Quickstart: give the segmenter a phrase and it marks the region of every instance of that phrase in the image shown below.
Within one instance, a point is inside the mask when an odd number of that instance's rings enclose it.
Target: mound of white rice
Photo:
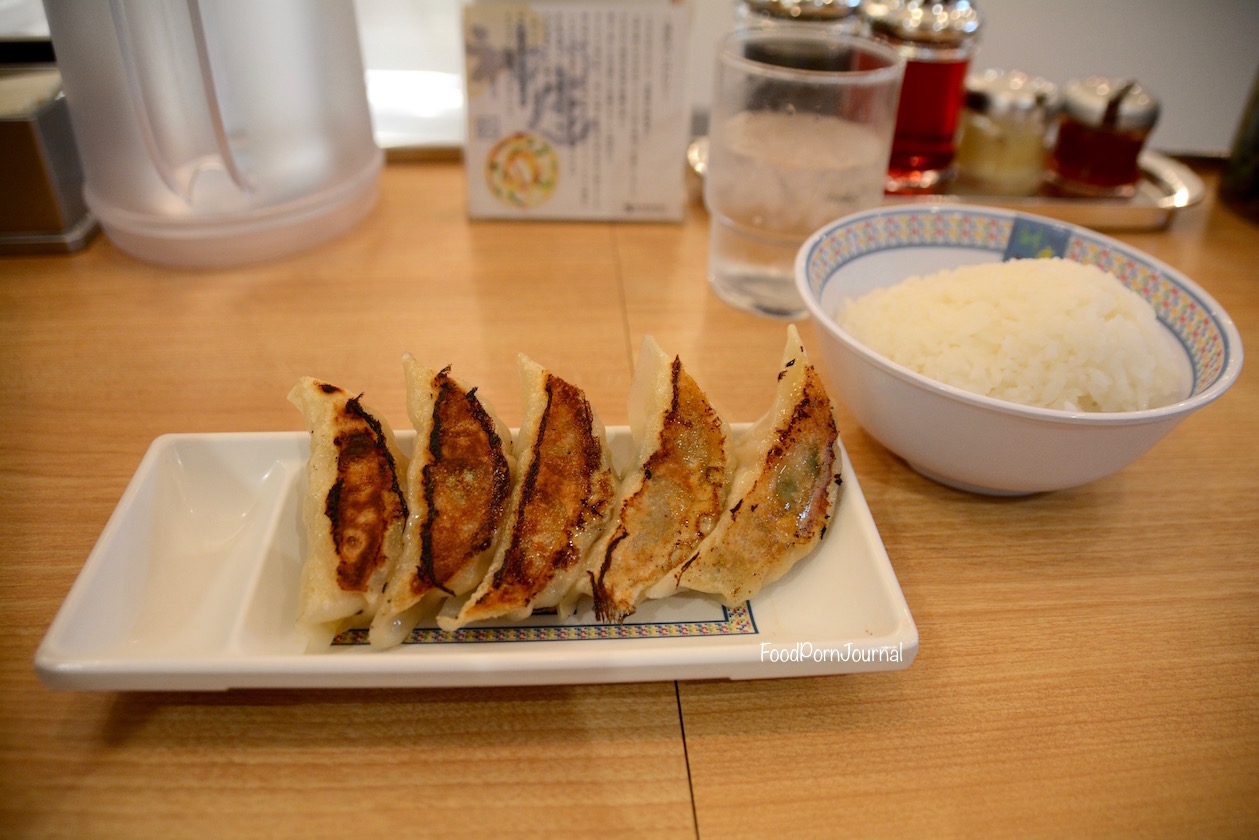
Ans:
[[[839,324],[862,343],[891,360],[935,380],[982,395],[1028,405],[1071,411],[1131,411],[1168,404],[1183,396],[1186,386],[1179,352],[1147,301],[1102,270],[1061,259],[1027,259],[966,267],[909,279],[844,303],[837,314]]]

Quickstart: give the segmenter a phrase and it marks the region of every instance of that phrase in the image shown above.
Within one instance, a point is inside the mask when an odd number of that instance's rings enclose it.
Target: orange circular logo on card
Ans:
[[[558,179],[558,158],[554,149],[545,139],[527,132],[517,132],[504,138],[493,147],[486,161],[486,177],[490,190],[499,200],[512,207],[529,208],[538,206],[546,202],[554,192]]]

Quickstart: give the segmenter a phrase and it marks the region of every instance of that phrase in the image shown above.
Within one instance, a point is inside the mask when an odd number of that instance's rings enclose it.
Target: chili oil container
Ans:
[[[1153,95],[1131,80],[1116,80],[1100,77],[1071,81],[1064,90],[1064,108],[1059,120],[1057,137],[1050,160],[1048,180],[1063,193],[1088,197],[1128,197],[1134,194],[1140,175],[1138,157],[1158,118],[1160,105]]]

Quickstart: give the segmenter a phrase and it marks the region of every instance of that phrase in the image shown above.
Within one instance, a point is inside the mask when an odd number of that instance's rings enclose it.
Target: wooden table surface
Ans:
[[[398,356],[405,350],[479,384],[511,426],[521,421],[514,356],[521,350],[585,388],[605,423],[622,424],[635,349],[645,332],[679,355],[730,420],[754,420],[769,404],[784,326],[729,309],[706,290],[707,216],[693,206],[684,224],[469,223],[458,162],[390,164],[373,215],[343,238],[293,258],[228,271],[176,272],[133,261],[101,238],[79,255],[0,259],[0,430],[6,451],[0,477],[0,836],[706,837],[1259,836],[1259,373],[1251,362],[1231,390],[1122,473],[1082,488],[1010,501],[966,495],[925,481],[866,435],[840,406],[840,431],[920,632],[920,654],[907,671],[841,677],[494,689],[249,691],[133,694],[53,692],[38,681],[32,665],[35,650],[152,438],[164,433],[301,429],[286,392],[305,373],[361,390],[399,428],[407,425]],[[1226,308],[1249,347],[1259,349],[1259,229],[1216,205],[1211,174],[1207,199],[1163,231],[1120,236],[1194,277]]]

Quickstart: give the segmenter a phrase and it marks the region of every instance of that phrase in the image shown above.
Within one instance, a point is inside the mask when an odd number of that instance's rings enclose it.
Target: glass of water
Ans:
[[[905,61],[891,48],[870,39],[809,32],[738,30],[723,38],[718,47],[704,195],[710,218],[709,282],[716,295],[736,307],[772,317],[799,318],[807,314],[793,282],[793,264],[797,250],[811,233],[836,218],[880,204],[883,194]]]

